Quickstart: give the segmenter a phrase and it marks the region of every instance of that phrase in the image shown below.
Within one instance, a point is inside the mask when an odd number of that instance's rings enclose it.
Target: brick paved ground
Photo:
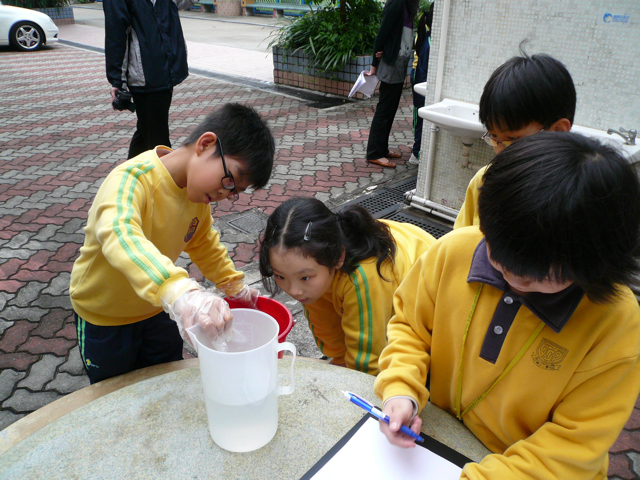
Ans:
[[[135,118],[133,114],[113,112],[108,103],[108,85],[104,77],[103,55],[59,44],[46,50],[26,55],[0,48],[0,90],[3,94],[0,113],[0,430],[40,407],[88,384],[79,356],[68,292],[70,269],[83,241],[83,228],[90,203],[105,175],[126,156]],[[416,168],[403,164],[410,154],[411,116],[409,91],[404,94],[391,143],[405,154],[395,171],[365,164],[364,150],[375,103],[374,99],[326,110],[311,108],[308,102],[235,84],[223,83],[193,75],[175,90],[171,113],[171,128],[175,146],[211,108],[227,101],[243,102],[256,108],[270,123],[277,141],[276,167],[269,188],[242,197],[237,203],[222,202],[211,209],[235,264],[246,270],[250,283],[257,284],[255,234],[242,233],[228,224],[249,212],[261,220],[290,195],[312,195],[335,206],[362,194],[370,185],[391,183],[416,173]],[[610,474],[613,479],[633,479],[640,470],[640,403],[612,451]],[[298,324],[290,336],[293,341],[299,340],[303,356],[318,356],[319,352],[305,342],[306,326]],[[198,280],[203,277],[185,257],[180,261]],[[290,308],[298,315],[299,307],[288,301]]]

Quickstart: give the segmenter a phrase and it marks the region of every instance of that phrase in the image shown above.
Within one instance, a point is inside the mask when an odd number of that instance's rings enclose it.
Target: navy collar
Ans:
[[[500,272],[490,264],[487,252],[485,239],[482,238],[475,250],[466,283],[480,282],[496,288],[504,292],[510,291],[511,295],[518,300],[555,332],[559,333],[564,327],[584,296],[584,292],[578,285],[574,284],[559,292],[552,294],[547,294],[535,292],[529,293],[523,296],[509,290],[509,286]]]

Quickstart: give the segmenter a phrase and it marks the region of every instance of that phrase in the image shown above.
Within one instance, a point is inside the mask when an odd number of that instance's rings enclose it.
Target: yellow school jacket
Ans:
[[[466,464],[461,479],[606,479],[609,451],[629,417],[640,392],[640,310],[636,299],[627,287],[621,287],[621,294],[610,304],[595,304],[584,295],[559,334],[546,324],[515,365],[476,406],[463,416],[464,425],[493,453],[477,463]],[[465,409],[484,393],[501,374],[541,323],[540,319],[521,304],[494,364],[478,356],[494,313],[506,293],[489,285],[483,285],[470,323],[464,351],[462,347],[465,328],[480,282],[467,282],[473,254],[483,236],[476,226],[453,231],[440,239],[416,263],[398,289],[394,298],[395,314],[388,326],[389,344],[380,357],[381,372],[375,382],[375,391],[384,400],[400,394],[415,398],[421,410],[428,400],[454,415],[457,410],[456,396],[462,359],[461,410]],[[429,369],[431,374],[429,392],[425,386]]]
[[[418,257],[428,249],[435,239],[422,229],[411,224],[382,220],[390,227],[397,249],[393,265],[388,261],[383,264],[381,269],[384,279],[379,276],[376,267],[377,258],[373,257],[362,261],[356,270],[350,275],[340,272],[335,275],[331,288],[317,301],[305,306],[304,312],[319,349],[327,356],[333,358],[335,363],[344,364],[349,368],[375,375],[379,373],[378,358],[382,350],[386,345],[386,326],[393,313],[393,295],[396,289]]]
[[[483,176],[488,166],[484,166],[474,175],[467,188],[464,201],[454,224],[454,229],[467,226],[475,225],[479,225],[478,205],[479,189],[483,182]]]
[[[158,157],[171,151],[165,147],[157,147],[117,166],[107,177],[101,186],[89,211],[84,244],[72,269],[70,285],[71,302],[76,313],[89,323],[106,326],[131,324],[151,317],[162,311],[161,300],[164,292],[177,280],[188,278],[188,272],[174,264],[184,250],[207,278],[220,286],[244,279],[244,273],[236,271],[225,247],[219,242],[219,233],[211,228],[213,223],[209,205],[192,203],[188,198],[186,190],[178,187]]]

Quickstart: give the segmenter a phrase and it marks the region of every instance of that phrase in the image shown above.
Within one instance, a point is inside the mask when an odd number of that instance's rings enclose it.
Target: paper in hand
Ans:
[[[372,96],[378,83],[378,79],[375,75],[367,76],[364,75],[365,71],[362,71],[359,76],[351,90],[348,96],[350,98],[357,92],[361,93],[368,98]]]

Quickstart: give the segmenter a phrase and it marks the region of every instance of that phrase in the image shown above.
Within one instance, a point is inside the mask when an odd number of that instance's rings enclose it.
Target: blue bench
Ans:
[[[311,5],[304,3],[306,0],[262,0],[258,1],[252,0],[242,0],[241,5],[243,9],[243,15],[252,16],[256,13],[256,9],[265,9],[272,10],[272,16],[275,18],[282,18],[285,11],[298,12],[303,14],[312,10]]]
[[[197,4],[198,3],[201,7],[202,11],[211,13],[215,12],[215,5],[217,4],[217,0],[198,0]]]

